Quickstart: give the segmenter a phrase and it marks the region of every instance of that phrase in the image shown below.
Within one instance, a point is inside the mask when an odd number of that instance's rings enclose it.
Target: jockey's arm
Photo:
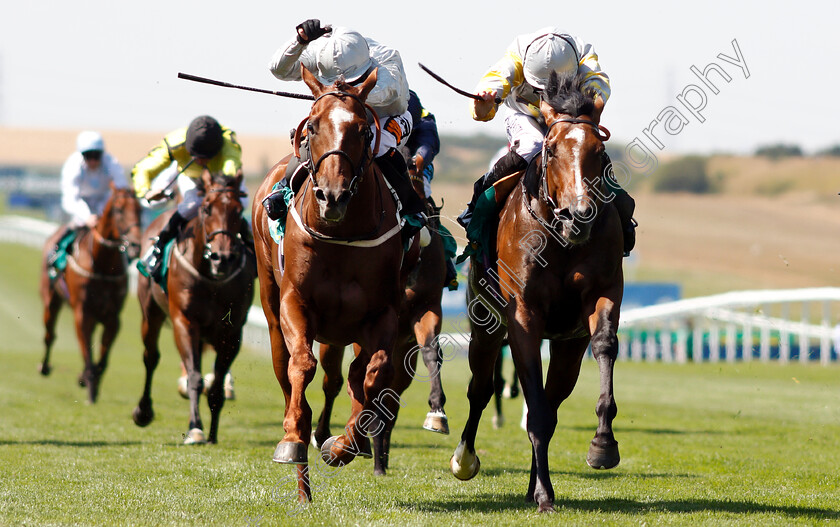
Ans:
[[[83,174],[82,166],[77,162],[73,162],[73,156],[62,166],[61,179],[61,199],[62,209],[71,216],[77,218],[85,218],[91,214],[89,206],[81,197],[81,189]]]
[[[152,180],[171,164],[173,160],[170,156],[166,143],[164,142],[155,148],[143,159],[135,165],[132,171],[132,178],[135,194],[141,198],[150,190]]]

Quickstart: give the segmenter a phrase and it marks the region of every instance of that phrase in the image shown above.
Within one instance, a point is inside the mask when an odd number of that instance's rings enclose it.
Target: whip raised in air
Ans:
[[[459,94],[478,101],[483,101],[484,99],[478,95],[458,88],[452,85],[441,77],[433,72],[421,63],[418,62],[419,67],[439,82],[443,84]],[[496,96],[494,100],[495,104],[501,104],[501,97]]]
[[[280,91],[274,91],[263,89],[237,85],[225,82],[179,72],[177,78],[224,87],[232,88],[269,94],[283,97],[314,101],[313,95],[295,93]]]

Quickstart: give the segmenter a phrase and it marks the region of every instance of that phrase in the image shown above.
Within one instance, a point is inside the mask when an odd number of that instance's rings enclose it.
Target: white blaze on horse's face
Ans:
[[[341,125],[352,123],[357,116],[345,108],[340,106],[335,106],[329,114],[329,122],[332,123],[334,132],[336,137],[340,137],[341,133]]]
[[[581,147],[586,137],[586,132],[582,127],[574,126],[566,135],[566,139],[575,141],[576,148],[572,148],[573,160],[573,169],[575,173],[575,195],[579,201],[583,200],[585,190],[583,181],[582,166],[582,161],[580,158]]]

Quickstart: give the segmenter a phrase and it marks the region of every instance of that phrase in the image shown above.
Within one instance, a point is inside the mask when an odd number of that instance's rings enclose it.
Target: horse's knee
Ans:
[[[302,382],[304,385],[310,383],[314,377],[317,367],[317,363],[310,353],[302,356],[292,356],[289,362],[288,371],[289,381],[293,383],[296,382]]]
[[[597,333],[592,337],[591,346],[593,357],[597,359],[602,358],[613,360],[617,359],[618,347],[618,339],[615,332],[605,330]]]

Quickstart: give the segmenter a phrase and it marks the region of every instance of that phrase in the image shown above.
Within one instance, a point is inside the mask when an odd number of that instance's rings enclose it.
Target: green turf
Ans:
[[[477,440],[482,472],[470,482],[456,481],[447,468],[466,416],[465,386],[469,375],[466,360],[454,359],[443,366],[452,436],[440,436],[419,429],[426,409],[427,385],[417,382],[409,389],[393,439],[391,469],[385,478],[373,477],[371,460],[357,460],[328,478],[318,473],[313,479],[315,501],[304,509],[290,501],[292,467],[270,463],[270,456],[281,435],[282,397],[265,350],[244,350],[234,366],[238,399],[224,407],[218,446],[180,447],[188,423],[187,404],[175,391],[178,363],[168,328],[163,335],[163,356],[154,385],[156,420],[144,430],[133,425],[130,414],[142,390],[143,375],[137,301],[128,298],[122,330],[95,406],[85,405],[85,392],[75,384],[81,365],[68,310],[62,313],[51,378],[41,378],[35,370],[41,355],[40,307],[37,298],[37,251],[0,244],[0,327],[3,375],[0,385],[0,525],[594,525],[807,525],[840,523],[840,479],[838,367],[765,364],[689,364],[619,363],[616,368],[616,398],[620,412],[614,424],[622,455],[621,465],[611,471],[593,471],[583,461],[596,424],[597,369],[591,361],[585,363],[577,389],[562,407],[550,452],[557,514],[540,516],[523,499],[527,487],[530,445],[518,425],[521,402],[504,401],[508,422],[503,430],[492,430],[488,411]],[[313,406],[319,410],[322,398],[317,377],[308,392]],[[346,419],[349,405],[342,393],[333,420]],[[201,406],[206,425],[210,423],[206,402]]]

